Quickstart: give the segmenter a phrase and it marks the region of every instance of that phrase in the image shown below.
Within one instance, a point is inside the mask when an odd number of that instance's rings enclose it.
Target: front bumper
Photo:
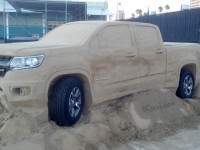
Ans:
[[[17,105],[17,103],[24,106],[40,106],[46,104],[46,103],[44,100],[45,93],[46,95],[48,94],[45,92],[45,85],[46,81],[45,76],[42,75],[41,71],[37,68],[33,69],[20,70],[12,71],[8,71],[5,76],[0,78],[0,92],[4,94],[9,102],[16,103]]]

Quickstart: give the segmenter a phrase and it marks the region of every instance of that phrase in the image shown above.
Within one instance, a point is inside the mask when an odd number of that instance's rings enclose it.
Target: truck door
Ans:
[[[140,58],[141,75],[142,87],[143,90],[151,88],[160,88],[164,87],[165,81],[166,61],[166,51],[163,44],[162,38],[160,34],[159,29],[155,26],[135,25],[134,28],[136,36],[136,40],[139,54]]]
[[[130,30],[131,27],[128,25],[111,25],[105,27],[98,32],[94,37],[90,43],[89,57],[93,74],[93,79],[95,86],[95,93],[97,97],[101,97],[101,100],[105,99],[109,99],[129,93],[141,89],[140,71],[138,51],[137,52],[136,42],[132,41],[132,36]]]

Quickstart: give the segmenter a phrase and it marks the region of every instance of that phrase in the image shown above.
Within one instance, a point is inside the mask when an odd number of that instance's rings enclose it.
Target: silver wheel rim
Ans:
[[[189,75],[188,74],[184,80],[183,85],[184,93],[189,96],[189,94],[190,96],[193,90],[193,84],[194,84],[192,76]]]
[[[73,117],[77,117],[78,113],[79,114],[81,107],[81,92],[79,88],[77,87],[76,87],[71,91],[69,99],[69,112],[72,118]]]

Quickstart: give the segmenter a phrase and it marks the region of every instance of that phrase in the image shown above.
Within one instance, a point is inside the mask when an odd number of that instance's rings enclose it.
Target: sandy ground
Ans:
[[[198,99],[200,96],[200,90],[197,90],[196,99],[186,100],[182,100],[176,97],[173,93],[168,90],[162,90],[153,90],[144,92],[107,102],[92,108],[91,109],[88,114],[83,115],[78,123],[72,127],[59,127],[53,122],[42,122],[24,112],[23,109],[7,110],[0,103],[0,149],[3,150],[60,150],[117,150],[156,149],[184,149],[183,144],[181,144],[179,137],[183,140],[191,140],[187,138],[194,138],[194,133],[200,133],[200,116],[199,118],[200,102]],[[197,142],[186,146],[190,150],[193,145],[193,149],[200,147]]]

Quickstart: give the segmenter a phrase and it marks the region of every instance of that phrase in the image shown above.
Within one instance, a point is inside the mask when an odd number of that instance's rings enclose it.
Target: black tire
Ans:
[[[180,77],[179,86],[177,90],[176,95],[181,98],[192,98],[194,94],[195,82],[194,76],[190,70],[183,70],[185,69],[181,70]]]
[[[80,81],[76,78],[72,77],[67,77],[69,78],[64,78],[59,80],[55,85],[52,91],[49,102],[49,115],[51,120],[55,121],[58,125],[63,126],[70,126],[76,123],[79,119],[81,115],[84,105],[84,92],[83,87]],[[77,92],[79,91],[80,93]]]

